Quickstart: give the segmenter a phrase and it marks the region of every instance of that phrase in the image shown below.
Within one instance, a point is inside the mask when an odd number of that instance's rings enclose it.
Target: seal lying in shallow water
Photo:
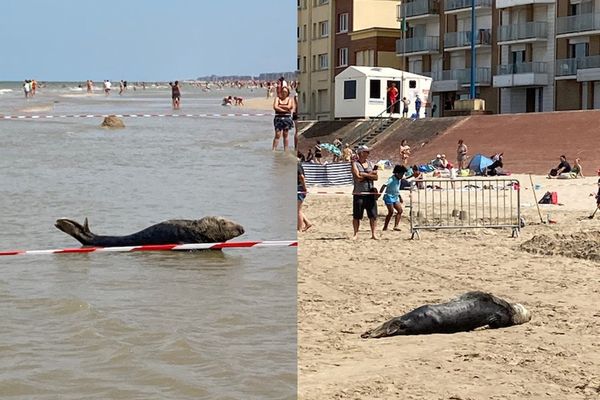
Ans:
[[[86,246],[108,247],[170,244],[223,242],[244,234],[244,229],[241,225],[223,218],[210,216],[197,220],[169,220],[151,226],[139,232],[124,236],[105,236],[97,235],[91,232],[86,218],[83,226],[75,221],[67,219],[58,219],[55,225],[58,229],[70,235]]]
[[[380,326],[361,335],[362,338],[378,338],[397,335],[413,335],[437,333],[452,333],[471,330],[481,327],[499,328],[526,323],[531,320],[531,313],[518,303],[511,304],[488,293],[475,291],[466,293],[448,303],[421,306],[408,313],[390,320]]]

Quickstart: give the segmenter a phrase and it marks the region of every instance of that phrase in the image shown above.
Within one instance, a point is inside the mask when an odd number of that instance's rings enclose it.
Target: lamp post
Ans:
[[[475,12],[475,4],[476,0],[471,0],[472,4],[471,5],[471,58],[470,83],[470,99],[475,99],[475,91],[476,69],[476,61],[475,38],[476,25]]]

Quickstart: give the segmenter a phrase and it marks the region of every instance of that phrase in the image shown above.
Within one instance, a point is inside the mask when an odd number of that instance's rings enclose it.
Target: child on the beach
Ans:
[[[396,165],[393,170],[393,173],[385,184],[380,188],[380,193],[384,193],[383,199],[388,211],[385,220],[383,231],[387,230],[390,221],[394,213],[396,209],[396,214],[394,224],[394,231],[400,231],[399,225],[403,209],[402,207],[403,201],[400,195],[400,182],[407,170],[403,165]]]

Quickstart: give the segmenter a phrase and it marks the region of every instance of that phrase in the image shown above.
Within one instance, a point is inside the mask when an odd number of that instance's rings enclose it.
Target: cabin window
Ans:
[[[381,97],[381,81],[372,79],[371,81],[370,79],[370,96],[368,96],[372,99],[380,99]]]
[[[409,88],[412,89],[416,89],[417,87],[417,81],[415,80],[409,80]]]
[[[356,99],[356,80],[346,80],[348,81],[344,81],[344,99]]]

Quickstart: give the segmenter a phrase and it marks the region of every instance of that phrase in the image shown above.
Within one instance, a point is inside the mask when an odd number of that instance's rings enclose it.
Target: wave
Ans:
[[[0,94],[8,93],[13,92],[13,89],[0,89]]]

